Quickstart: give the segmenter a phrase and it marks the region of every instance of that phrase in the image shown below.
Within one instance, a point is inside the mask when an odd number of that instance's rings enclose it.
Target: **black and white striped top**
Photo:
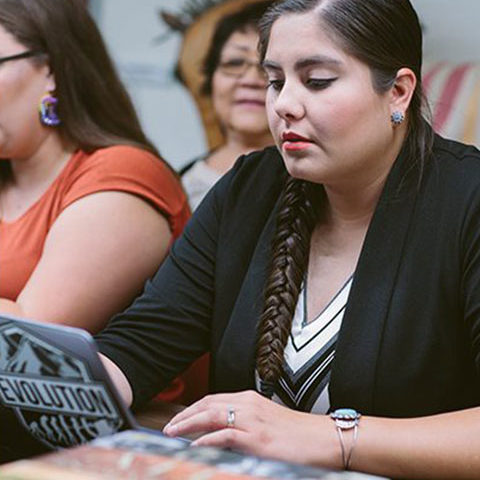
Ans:
[[[306,323],[306,290],[303,286],[298,300],[292,324],[291,333],[285,349],[285,358],[282,376],[274,387],[274,393],[272,400],[297,410],[315,413],[327,413],[330,407],[328,389],[332,361],[334,357],[337,338],[342,321],[354,275],[349,278],[322,312],[310,323]]]

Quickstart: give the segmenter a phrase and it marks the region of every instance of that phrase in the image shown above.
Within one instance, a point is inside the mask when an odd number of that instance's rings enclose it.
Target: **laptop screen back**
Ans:
[[[47,451],[82,444],[98,437],[135,427],[135,421],[123,404],[111,382],[98,356],[94,341],[87,332],[76,328],[36,323],[0,315],[0,424],[2,433],[0,437],[0,461],[6,461]]]

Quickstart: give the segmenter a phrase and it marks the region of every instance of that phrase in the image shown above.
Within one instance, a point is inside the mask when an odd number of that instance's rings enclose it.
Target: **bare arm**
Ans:
[[[126,377],[117,365],[107,357],[99,353],[100,358],[112,381],[119,392],[126,405],[129,406],[131,405],[133,397],[131,387]]]
[[[48,234],[42,256],[29,280],[15,302],[0,300],[0,311],[38,320],[64,324],[85,328],[91,332],[96,332],[103,328],[112,315],[126,307],[141,290],[145,280],[154,273],[167,253],[171,235],[167,220],[145,201],[131,194],[112,191],[107,191],[88,195],[78,200],[65,209],[55,222]]]
[[[19,304],[13,301],[6,299],[0,298],[0,312],[11,315],[20,317],[24,317],[23,311],[22,310]]]
[[[352,469],[399,478],[436,479],[473,479],[480,478],[480,407],[427,417],[409,419],[389,419],[369,417],[361,419],[358,442],[352,460]]]

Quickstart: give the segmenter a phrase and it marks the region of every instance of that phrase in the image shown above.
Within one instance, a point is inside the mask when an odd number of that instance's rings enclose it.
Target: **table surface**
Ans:
[[[163,428],[173,416],[184,409],[185,407],[181,405],[171,404],[160,401],[156,401],[154,400],[138,412],[135,413],[135,418],[141,426],[153,429],[162,430]]]
[[[164,427],[170,420],[174,416],[185,408],[183,405],[171,404],[161,401],[154,400],[138,412],[135,413],[135,417],[140,426],[156,430],[163,430]],[[185,435],[185,438],[192,440],[199,437],[199,434],[193,434],[189,435]]]

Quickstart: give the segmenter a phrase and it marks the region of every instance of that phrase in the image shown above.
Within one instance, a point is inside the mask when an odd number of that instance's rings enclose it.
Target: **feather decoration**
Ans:
[[[224,2],[226,0],[187,0],[185,4],[178,13],[172,13],[162,9],[158,13],[161,19],[169,26],[171,30],[183,32],[199,17],[206,11],[211,8]]]

